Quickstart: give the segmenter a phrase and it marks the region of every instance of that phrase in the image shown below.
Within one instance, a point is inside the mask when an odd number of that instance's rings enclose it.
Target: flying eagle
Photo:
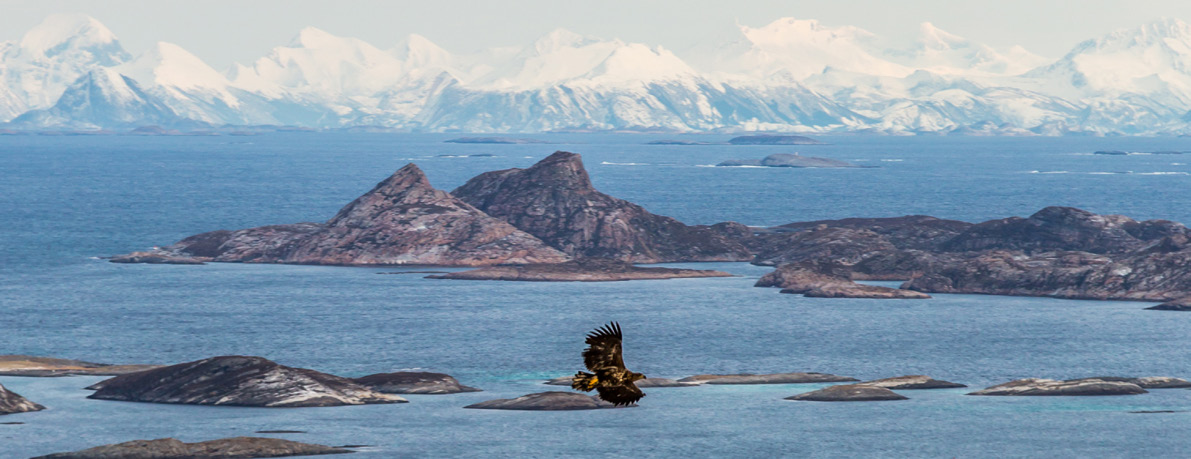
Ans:
[[[584,391],[597,390],[599,398],[618,406],[634,404],[646,395],[633,382],[638,380],[647,379],[645,375],[627,370],[622,358],[622,333],[618,323],[613,322],[588,334],[586,340],[588,347],[582,354],[586,368],[595,374],[579,371],[572,380],[572,388]]]

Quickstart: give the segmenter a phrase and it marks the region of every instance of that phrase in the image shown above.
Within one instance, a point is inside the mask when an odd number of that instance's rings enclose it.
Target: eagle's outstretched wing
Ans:
[[[615,386],[598,386],[597,390],[600,398],[613,404],[619,406],[634,404],[646,395],[631,382],[625,382],[624,384]]]
[[[617,322],[612,322],[588,334],[586,342],[589,346],[583,353],[585,366],[590,370],[595,371],[601,368],[612,366],[623,370],[625,367],[622,356],[622,336],[620,327]]]

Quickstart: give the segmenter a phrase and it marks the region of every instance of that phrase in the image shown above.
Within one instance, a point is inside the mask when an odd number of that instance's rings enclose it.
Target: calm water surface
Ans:
[[[917,373],[981,387],[1023,377],[1069,378],[1102,375],[1166,375],[1191,378],[1191,315],[1142,310],[1149,304],[957,295],[919,301],[802,298],[750,286],[770,269],[737,263],[677,265],[727,270],[740,277],[589,284],[462,282],[423,279],[420,275],[378,275],[403,269],[217,264],[201,266],[115,265],[93,258],[136,250],[208,230],[327,219],[342,206],[409,161],[422,166],[435,186],[449,190],[482,171],[529,165],[559,148],[581,153],[598,189],[693,224],[733,220],[756,226],[826,218],[923,214],[973,221],[1029,214],[1047,205],[1072,205],[1103,213],[1191,222],[1191,155],[1095,156],[1093,150],[1191,150],[1189,139],[827,138],[833,145],[796,147],[645,146],[650,136],[545,135],[560,145],[457,145],[441,143],[451,135],[280,134],[251,137],[0,137],[0,351],[111,362],[174,363],[225,354],[248,354],[346,376],[407,369],[447,372],[486,392],[441,396],[410,396],[410,404],[337,408],[277,409],[178,406],[86,400],[83,388],[100,378],[0,378],[0,383],[50,408],[43,412],[0,417],[0,438],[0,457],[25,457],[135,439],[171,436],[196,441],[281,429],[307,432],[275,436],[323,444],[366,444],[359,457],[562,456],[1134,457],[1191,455],[1191,413],[1131,414],[1143,410],[1191,410],[1191,390],[1156,390],[1141,396],[1093,398],[985,398],[964,396],[965,390],[906,391],[909,401],[841,404],[782,401],[822,385],[722,386],[653,389],[637,409],[540,413],[462,410],[463,405],[554,388],[539,382],[578,370],[583,333],[611,319],[623,323],[629,367],[653,376],[674,377],[710,372],[822,371],[867,379]],[[881,167],[847,170],[712,168],[718,161],[795,151]]]

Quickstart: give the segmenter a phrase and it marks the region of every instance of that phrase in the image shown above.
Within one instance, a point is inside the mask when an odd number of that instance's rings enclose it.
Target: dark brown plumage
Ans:
[[[646,395],[633,382],[645,378],[644,374],[628,371],[622,359],[622,333],[618,323],[613,322],[588,334],[586,341],[588,348],[582,353],[585,365],[592,373],[579,371],[572,380],[572,387],[577,390],[587,391],[596,390],[600,398],[617,406],[634,404]]]

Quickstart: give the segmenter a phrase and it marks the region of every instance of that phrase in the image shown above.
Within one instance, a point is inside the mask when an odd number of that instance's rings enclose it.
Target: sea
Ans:
[[[809,146],[646,145],[656,139],[723,142],[729,135],[563,134],[528,135],[549,144],[445,144],[460,134],[288,133],[243,136],[0,136],[0,354],[29,354],[110,363],[174,364],[219,355],[250,355],[348,377],[403,370],[445,372],[484,392],[408,396],[408,404],[286,409],[170,405],[89,400],[85,388],[103,377],[0,378],[0,384],[48,408],[44,411],[0,416],[0,458],[21,458],[132,440],[172,437],[191,442],[253,434],[327,445],[359,445],[357,457],[1191,457],[1191,389],[1166,389],[1119,397],[978,397],[968,391],[1025,377],[1158,376],[1191,377],[1191,314],[1145,310],[1151,303],[943,294],[928,300],[813,299],[752,286],[769,268],[740,263],[670,264],[727,271],[737,277],[596,283],[542,283],[424,279],[423,267],[335,267],[235,264],[191,266],[110,264],[103,257],[163,245],[205,231],[325,219],[408,162],[419,165],[438,189],[451,190],[482,171],[529,166],[558,149],[580,153],[597,189],[693,225],[730,221],[759,226],[823,219],[921,214],[975,222],[1033,213],[1055,204],[1143,219],[1191,220],[1191,154],[1143,154],[1161,151],[1191,151],[1191,139],[1107,137],[1028,138],[831,136]],[[783,398],[827,386],[820,384],[650,388],[639,406],[625,409],[555,412],[471,410],[464,405],[564,388],[541,383],[580,370],[584,334],[612,320],[622,324],[628,368],[655,377],[677,378],[702,373],[824,372],[868,380],[916,373],[969,385],[967,389],[903,391],[909,401],[852,403],[794,402]],[[713,167],[721,161],[795,152],[873,166],[853,169]],[[1104,149],[1138,154],[1094,155]]]

